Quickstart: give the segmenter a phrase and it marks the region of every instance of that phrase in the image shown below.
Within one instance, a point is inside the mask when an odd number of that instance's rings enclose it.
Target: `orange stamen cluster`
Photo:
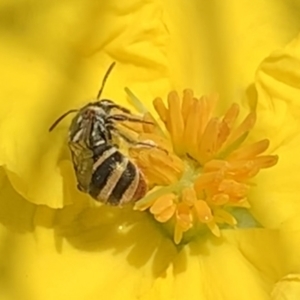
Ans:
[[[131,149],[130,154],[144,173],[150,185],[154,189],[144,198],[136,203],[135,208],[142,211],[148,210],[158,222],[174,224],[174,243],[180,243],[185,232],[200,225],[207,226],[214,235],[220,236],[219,224],[226,224],[234,227],[238,222],[226,209],[231,206],[250,208],[247,197],[250,186],[249,180],[257,174],[260,169],[272,167],[277,163],[278,157],[273,155],[262,155],[267,149],[269,145],[269,140],[262,140],[254,144],[242,145],[255,123],[256,117],[255,112],[250,112],[240,124],[236,124],[240,107],[234,103],[223,116],[215,118],[212,114],[217,101],[217,95],[205,96],[199,99],[195,98],[191,90],[185,90],[181,101],[176,92],[171,92],[168,96],[168,107],[160,98],[154,99],[154,106],[167,131],[169,137],[164,137],[149,128],[140,134],[140,140],[151,140],[158,146],[151,148]]]

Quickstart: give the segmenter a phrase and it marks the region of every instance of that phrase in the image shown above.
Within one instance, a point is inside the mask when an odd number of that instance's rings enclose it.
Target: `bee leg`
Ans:
[[[116,132],[117,135],[123,139],[129,144],[133,146],[131,147],[138,148],[155,148],[160,150],[168,154],[168,152],[166,149],[162,148],[153,141],[151,140],[146,140],[142,142],[141,142],[134,140],[126,135],[117,130],[112,130],[112,132]]]
[[[112,126],[111,128],[110,126],[110,131],[117,136],[121,138],[126,142],[131,145],[135,147],[140,147],[155,148],[157,147],[156,143],[150,140],[148,141],[140,142],[135,140],[123,133],[118,130]]]
[[[109,113],[111,109],[117,109],[125,113],[127,113],[131,114],[130,110],[122,106],[116,104],[112,101],[107,99],[102,99],[102,100],[97,103],[99,103],[98,105],[103,108],[103,109]]]
[[[168,151],[167,150],[162,148],[155,143],[155,142],[151,140],[147,140],[142,142],[135,140],[127,135],[116,128],[115,127],[113,123],[110,118],[109,123],[106,128],[107,128],[107,132],[108,131],[116,136],[121,138],[127,143],[130,145],[131,145],[136,148],[156,148],[168,153]]]
[[[150,121],[148,121],[141,119],[137,119],[129,116],[118,114],[114,114],[116,115],[112,115],[107,118],[108,120],[121,121],[126,121],[138,123],[142,123],[147,124],[154,125],[154,123]]]

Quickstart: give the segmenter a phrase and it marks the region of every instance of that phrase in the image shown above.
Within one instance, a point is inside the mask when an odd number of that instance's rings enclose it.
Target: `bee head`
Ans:
[[[93,102],[84,107],[77,113],[73,119],[69,128],[69,141],[76,143],[81,141],[88,145],[93,145],[97,140],[102,139],[107,139],[107,131],[105,125],[107,114],[102,107],[97,106]]]

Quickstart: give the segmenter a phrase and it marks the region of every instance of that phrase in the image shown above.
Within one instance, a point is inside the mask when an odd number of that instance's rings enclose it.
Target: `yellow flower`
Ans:
[[[2,167],[0,175],[0,298],[12,299],[125,299],[263,299],[284,297],[295,298],[300,270],[298,259],[299,245],[298,155],[299,149],[299,37],[283,49],[299,30],[298,3],[290,1],[198,1],[178,2],[164,0],[138,1],[57,1],[47,2],[22,0],[0,2],[0,26],[3,39],[0,46],[1,77],[0,128],[0,163]],[[153,220],[151,213],[102,206],[96,207],[88,196],[78,191],[66,141],[70,120],[66,119],[49,135],[48,128],[60,114],[72,108],[80,107],[96,96],[100,80],[112,59],[118,62],[108,81],[103,96],[124,104],[128,103],[123,88],[127,86],[144,101],[144,106],[155,116],[151,103],[156,96],[166,100],[168,91],[192,88],[196,97],[216,91],[221,100],[216,107],[216,116],[222,116],[233,103],[239,103],[242,117],[251,111],[256,113],[256,123],[247,140],[249,144],[268,138],[270,142],[267,155],[279,155],[277,166],[259,173],[248,195],[252,213],[264,228],[221,230],[221,238],[212,234],[194,235],[188,244],[176,246],[168,228]],[[173,212],[180,221],[180,231],[192,225],[186,217],[187,205],[174,206],[174,194],[168,193],[161,203],[167,206],[168,214],[156,217],[161,221]],[[206,218],[204,199],[196,200],[200,218]],[[172,136],[177,153],[183,151],[182,144],[176,135]],[[193,190],[187,189],[182,191],[187,199],[193,198]],[[240,227],[250,227],[243,217],[238,222]],[[220,196],[217,200],[224,202],[226,197]],[[160,210],[157,203],[152,212]],[[170,176],[159,180],[173,180]],[[180,159],[176,169],[180,171]],[[254,75],[259,65],[254,83]],[[268,56],[275,49],[280,49]]]

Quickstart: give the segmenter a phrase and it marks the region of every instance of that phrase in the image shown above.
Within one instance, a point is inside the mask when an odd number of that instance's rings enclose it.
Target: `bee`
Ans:
[[[148,188],[144,175],[134,162],[126,155],[122,153],[115,142],[116,138],[121,139],[130,144],[135,146],[152,147],[153,145],[147,142],[144,143],[133,140],[116,127],[118,124],[126,121],[150,124],[154,124],[133,115],[128,109],[115,103],[114,101],[107,99],[100,100],[101,95],[107,79],[116,62],[114,62],[109,67],[102,81],[101,87],[95,100],[91,102],[79,109],[71,109],[59,117],[48,130],[52,131],[58,124],[62,120],[71,113],[76,113],[69,128],[69,147],[77,180],[77,188],[81,191],[87,193],[96,200],[111,205],[116,205],[121,206],[127,203],[136,201],[142,198],[147,192]]]

